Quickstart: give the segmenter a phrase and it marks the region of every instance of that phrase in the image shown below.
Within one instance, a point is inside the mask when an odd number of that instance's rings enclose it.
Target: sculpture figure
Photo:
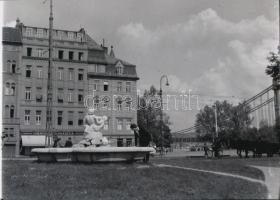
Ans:
[[[94,113],[95,110],[93,109],[88,109],[87,115],[84,118],[84,123],[85,127],[84,136],[83,140],[78,143],[78,147],[84,146],[85,147],[89,146],[94,147],[96,147],[104,145],[108,145],[109,143],[108,139],[105,137],[103,137],[103,135],[100,131],[100,129],[102,129],[104,125],[106,120],[108,119],[107,116],[96,116]]]

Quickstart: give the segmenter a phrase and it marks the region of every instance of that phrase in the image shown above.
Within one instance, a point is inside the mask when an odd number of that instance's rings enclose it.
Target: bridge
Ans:
[[[263,122],[267,124],[268,126],[272,126],[275,125],[276,118],[275,109],[275,100],[273,84],[252,97],[247,99],[243,103],[243,105],[248,105],[250,106],[249,115],[252,119],[251,127],[256,127],[258,130],[260,127],[260,123]],[[193,132],[197,131],[195,130],[201,125],[198,124],[191,126],[188,128],[176,131],[171,133],[172,134],[187,134]]]

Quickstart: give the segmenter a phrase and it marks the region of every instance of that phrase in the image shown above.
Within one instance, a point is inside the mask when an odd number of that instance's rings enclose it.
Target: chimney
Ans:
[[[108,47],[105,46],[105,39],[103,37],[101,46],[106,54],[108,54]]]
[[[113,46],[111,46],[110,56],[112,57],[116,57],[115,56],[113,49]]]

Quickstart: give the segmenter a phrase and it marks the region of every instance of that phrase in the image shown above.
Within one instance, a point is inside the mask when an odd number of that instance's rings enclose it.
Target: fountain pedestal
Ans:
[[[36,148],[31,151],[37,156],[39,162],[55,162],[67,159],[67,158],[73,162],[84,162],[91,163],[101,161],[123,161],[123,160],[131,162],[139,160],[143,160],[144,162],[148,162],[149,160],[150,153],[154,151],[154,148],[150,147],[90,147],[84,148]]]
[[[55,162],[61,159],[71,159],[72,162],[88,162],[88,163],[100,161],[111,161],[120,160],[133,161],[142,159],[144,162],[148,162],[150,153],[154,152],[154,148],[150,147],[111,147],[110,143],[106,137],[104,137],[100,131],[104,124],[107,119],[107,116],[96,116],[93,109],[89,109],[87,114],[84,119],[85,128],[84,139],[77,144],[70,148],[36,148],[31,151],[37,156],[39,162]]]

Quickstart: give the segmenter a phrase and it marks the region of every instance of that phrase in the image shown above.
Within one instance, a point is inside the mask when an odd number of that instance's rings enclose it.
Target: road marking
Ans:
[[[280,168],[274,167],[267,167],[251,166],[259,169],[264,173],[265,177],[265,181],[264,181],[257,179],[251,178],[244,176],[229,173],[213,171],[198,169],[193,168],[170,165],[162,164],[157,164],[153,166],[162,167],[164,167],[181,169],[206,173],[208,173],[218,175],[225,176],[242,179],[250,182],[257,183],[261,184],[267,187],[268,191],[268,199],[280,199]]]
[[[268,191],[268,198],[271,199],[280,199],[280,168],[276,167],[271,167],[255,166],[251,166],[261,170],[264,173],[265,177],[265,183],[267,187]]]
[[[248,181],[261,184],[264,185],[266,185],[264,181],[257,179],[255,179],[244,176],[233,174],[222,172],[213,171],[198,169],[186,167],[176,166],[172,165],[160,164],[156,164],[158,165],[154,165],[158,167],[163,167],[174,168],[188,170],[200,172],[213,174],[217,175],[226,176],[230,177],[237,178]]]

